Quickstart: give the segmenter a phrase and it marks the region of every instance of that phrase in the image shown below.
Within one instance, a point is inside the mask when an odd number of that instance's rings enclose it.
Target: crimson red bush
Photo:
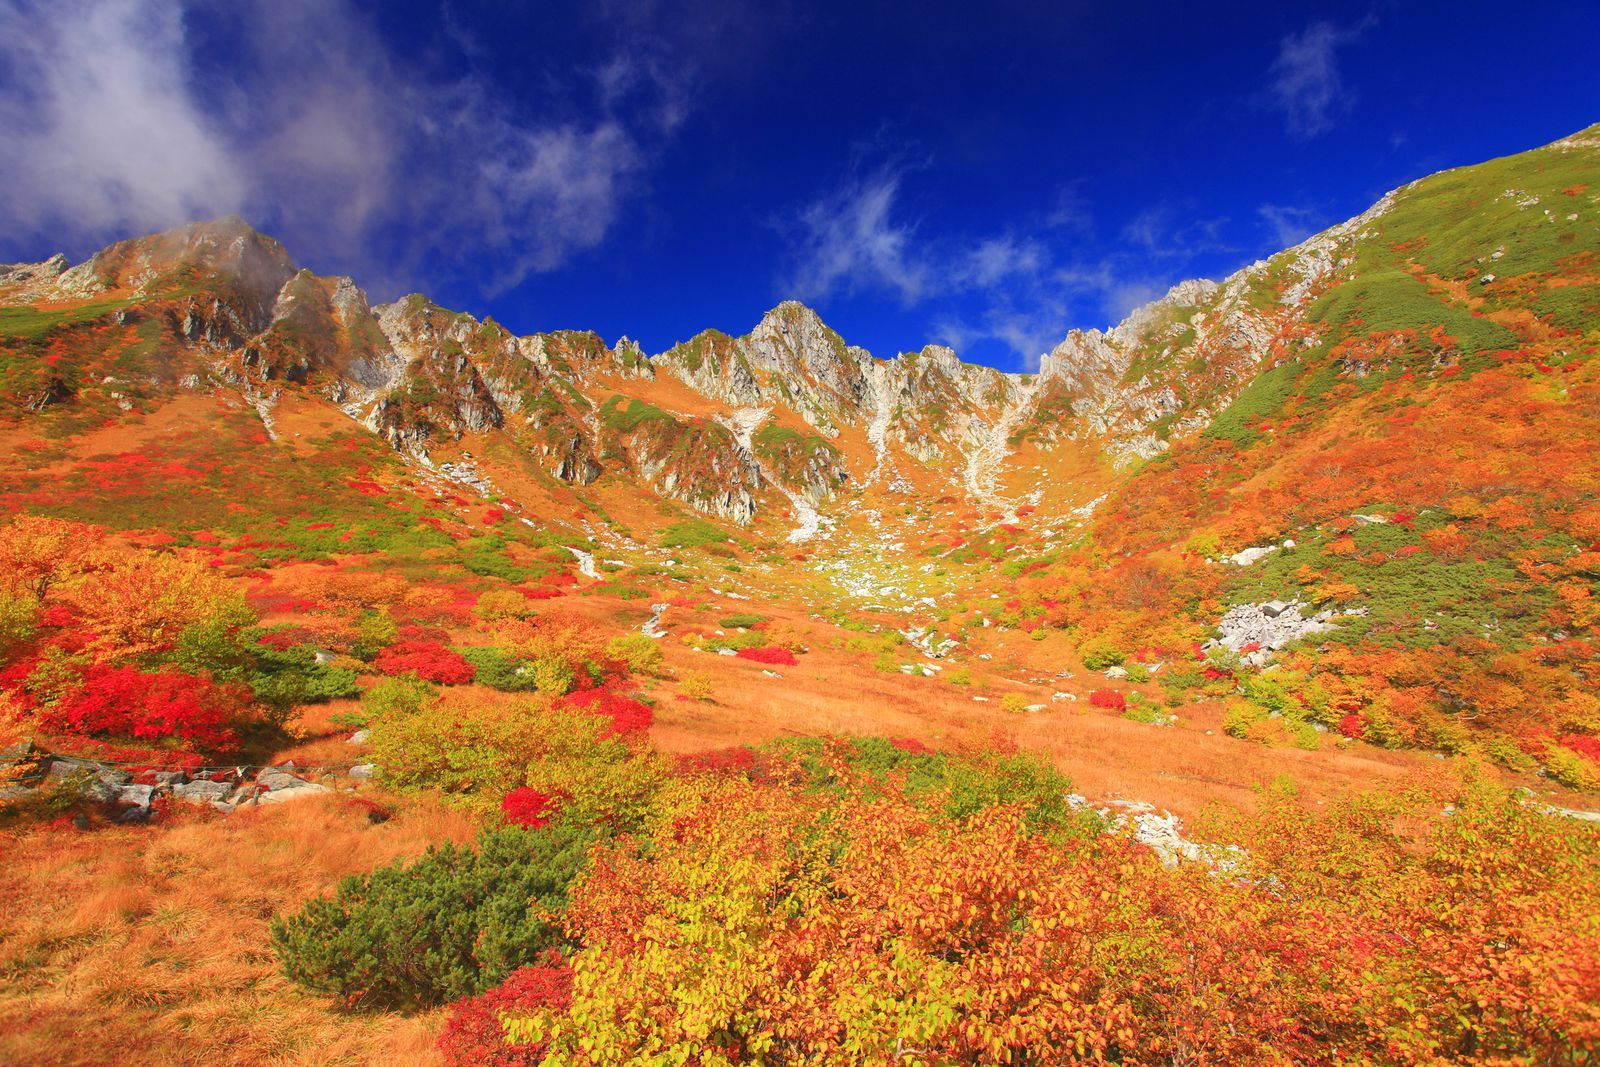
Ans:
[[[38,711],[40,728],[88,736],[123,737],[146,741],[176,737],[204,749],[226,750],[238,742],[234,728],[244,716],[250,704],[248,691],[238,685],[224,685],[173,670],[146,673],[131,667],[100,666],[85,669],[79,689],[59,702]]]
[[[564,1011],[571,1003],[572,976],[570,967],[560,964],[552,954],[544,965],[519,968],[498,987],[478,996],[465,999],[453,1005],[437,1044],[447,1067],[533,1067],[542,1061],[545,1051],[544,1042],[511,1045],[506,1040],[502,1017],[509,1014],[530,1014],[544,1007]]]
[[[510,791],[502,800],[501,809],[507,821],[515,825],[530,828],[539,828],[548,825],[552,814],[559,803],[559,797],[543,793],[530,787],[524,786]]]
[[[1126,709],[1127,705],[1125,696],[1117,691],[1106,689],[1101,689],[1091,692],[1088,703],[1095,707],[1120,711]]]
[[[378,653],[373,662],[377,669],[387,675],[415,674],[420,679],[442,685],[458,685],[470,683],[475,675],[475,668],[459,654],[434,641],[413,641],[396,642]]]
[[[755,768],[755,753],[748,746],[735,746],[711,751],[681,754],[678,758],[679,772],[687,774],[704,773],[717,774],[749,774]]]
[[[763,664],[792,666],[797,664],[797,660],[794,654],[786,648],[771,646],[739,649],[735,655],[740,658]]]
[[[638,701],[604,690],[593,689],[576,691],[561,698],[560,705],[610,717],[611,721],[610,733],[617,736],[641,734],[648,730],[653,721],[653,713],[650,707]]]
[[[1560,742],[1563,746],[1600,763],[1600,738],[1577,734],[1569,734],[1561,737]]]

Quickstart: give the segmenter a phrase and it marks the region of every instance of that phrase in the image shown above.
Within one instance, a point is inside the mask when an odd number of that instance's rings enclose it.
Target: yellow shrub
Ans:
[[[714,702],[715,688],[713,680],[709,673],[702,671],[688,671],[683,674],[680,681],[680,687],[683,695],[691,699],[709,703]]]
[[[480,595],[474,609],[475,613],[484,620],[491,621],[526,618],[534,613],[528,598],[516,589],[495,589]]]
[[[606,652],[623,663],[631,673],[639,675],[657,675],[662,668],[663,657],[657,642],[643,634],[634,633],[620,635],[610,640],[606,645]]]

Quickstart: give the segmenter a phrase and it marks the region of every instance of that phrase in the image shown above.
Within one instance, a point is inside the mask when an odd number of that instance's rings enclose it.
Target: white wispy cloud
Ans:
[[[793,265],[786,287],[804,300],[819,300],[837,291],[852,292],[873,289],[891,292],[909,304],[924,296],[929,270],[914,243],[915,225],[892,218],[902,174],[892,166],[882,166],[866,174],[852,174],[836,188],[801,208],[791,224]]]
[[[1030,368],[1062,338],[1073,321],[1091,317],[1109,326],[1180,279],[1170,276],[1197,255],[1227,249],[1219,235],[1225,219],[1184,222],[1176,209],[1165,205],[1136,215],[1121,229],[1122,247],[1093,259],[1079,254],[1094,221],[1084,196],[1069,187],[1038,217],[998,232],[964,235],[933,231],[905,209],[902,199],[906,186],[926,163],[895,161],[863,168],[858,159],[844,180],[801,207],[779,224],[789,238],[788,267],[779,279],[780,294],[816,303],[837,295],[888,294],[908,307],[928,307],[931,339],[961,351],[994,341],[1013,351]]]
[[[232,209],[242,201],[248,185],[244,169],[226,145],[218,127],[192,97],[183,65],[162,58],[183,55],[184,33],[181,9],[143,0],[66,0],[48,5],[24,3],[0,8],[0,62],[11,83],[28,89],[0,96],[0,127],[7,131],[7,148],[0,156],[0,184],[6,191],[5,225],[25,232],[64,222],[101,230],[126,225],[141,227]]]
[[[1276,250],[1286,249],[1299,243],[1322,228],[1322,216],[1314,209],[1289,205],[1264,204],[1257,207],[1257,214],[1274,244]]]
[[[1297,139],[1307,140],[1333,127],[1337,118],[1348,110],[1351,100],[1340,71],[1338,50],[1354,41],[1372,24],[1371,16],[1352,26],[1344,27],[1330,21],[1319,21],[1281,39],[1278,54],[1270,70],[1269,102],[1284,115],[1289,133]]]
[[[0,119],[10,141],[0,163],[7,204],[0,212],[0,236],[113,237],[235,211],[280,236],[303,259],[329,253],[381,282],[414,273],[408,266],[470,263],[501,288],[561,266],[605,240],[654,158],[688,110],[687,82],[644,41],[620,39],[615,54],[598,57],[574,106],[532,118],[514,111],[481,71],[436,78],[414,58],[395,53],[364,14],[342,0],[260,0],[224,5],[205,0],[21,0],[0,10]],[[220,74],[199,61],[193,23],[199,18],[248,49],[248,62]],[[349,250],[371,248],[370,262],[350,262]]]

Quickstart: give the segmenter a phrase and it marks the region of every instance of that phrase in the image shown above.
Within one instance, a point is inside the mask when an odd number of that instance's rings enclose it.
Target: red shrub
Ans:
[[[525,785],[511,791],[502,800],[501,809],[507,821],[515,825],[532,828],[547,826],[551,816],[559,803],[559,797],[543,793]]]
[[[1091,706],[1107,709],[1121,711],[1126,709],[1127,705],[1125,696],[1118,691],[1106,689],[1101,689],[1091,692],[1089,699]]]
[[[681,754],[678,758],[679,772],[686,774],[702,773],[723,774],[749,774],[755,767],[755,753],[745,745],[694,753]]]
[[[458,685],[470,683],[474,677],[476,669],[461,656],[436,641],[398,641],[378,653],[373,662],[375,667],[384,674],[393,675],[412,673],[423,680],[443,685]]]
[[[891,739],[891,745],[895,748],[908,753],[919,755],[931,754],[935,751],[922,741],[912,738]]]
[[[1248,642],[1239,649],[1241,656],[1260,651],[1262,646],[1259,642]]]
[[[132,667],[97,666],[85,670],[79,690],[38,714],[42,729],[86,735],[107,735],[148,741],[176,737],[206,749],[227,749],[237,742],[233,728],[249,707],[248,691],[236,685],[218,685],[206,679],[171,670],[146,674]]]
[[[1348,738],[1359,740],[1363,737],[1366,725],[1365,720],[1358,714],[1351,712],[1344,715],[1337,725],[1338,732]]]
[[[786,648],[772,646],[764,647],[739,649],[735,655],[739,658],[763,664],[792,666],[797,664],[796,656]]]
[[[610,732],[617,736],[641,734],[648,730],[653,721],[653,713],[650,707],[638,701],[604,690],[592,689],[575,691],[561,698],[558,703],[562,706],[608,716],[611,720]]]
[[[1560,738],[1560,743],[1565,747],[1596,762],[1600,762],[1600,738],[1577,734],[1568,734]]]
[[[545,1007],[563,1011],[571,1004],[572,970],[550,955],[544,965],[520,968],[492,991],[454,1003],[437,1044],[447,1067],[534,1067],[544,1059],[544,1042],[514,1045],[507,1043],[502,1018],[507,1015],[529,1015]]]

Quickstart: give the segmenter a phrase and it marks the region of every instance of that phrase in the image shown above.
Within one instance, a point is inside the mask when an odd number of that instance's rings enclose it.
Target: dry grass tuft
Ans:
[[[81,833],[35,827],[3,840],[7,861],[0,873],[0,1062],[37,1065],[109,1064],[127,1061],[291,1065],[295,1064],[437,1063],[432,1044],[440,1017],[349,1016],[293,989],[278,972],[268,941],[269,918],[333,887],[341,877],[421,852],[430,842],[469,840],[476,826],[460,812],[411,801],[388,823],[371,824],[366,809],[341,796],[222,816],[185,809],[164,824]]]

